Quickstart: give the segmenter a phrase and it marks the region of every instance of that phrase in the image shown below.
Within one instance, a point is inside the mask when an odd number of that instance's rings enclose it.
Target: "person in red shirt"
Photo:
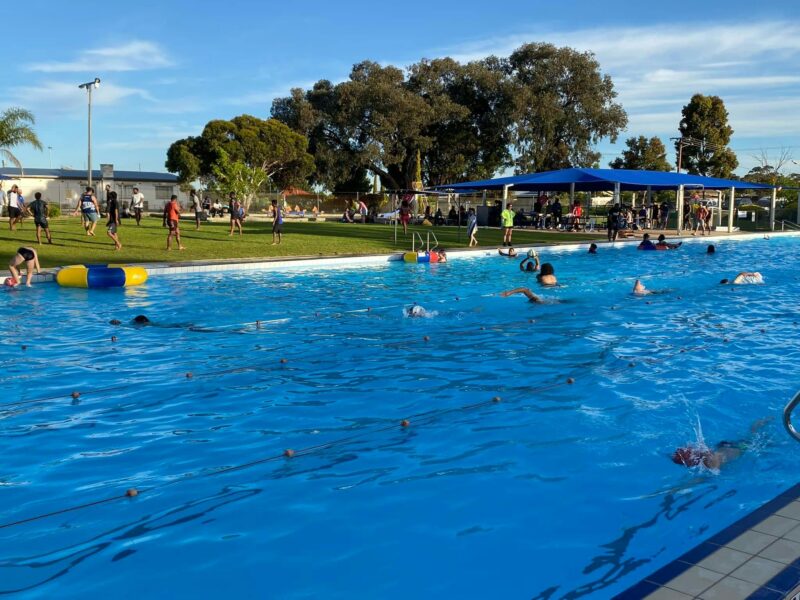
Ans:
[[[571,224],[570,231],[580,231],[580,222],[582,215],[582,208],[579,201],[577,199],[574,203],[573,208],[570,214],[571,218]]]
[[[177,199],[177,195],[172,195],[170,201],[165,207],[165,223],[169,230],[167,238],[167,251],[171,250],[171,239],[174,236],[180,250],[185,250],[185,247],[181,244],[179,227],[180,213],[181,208]]]

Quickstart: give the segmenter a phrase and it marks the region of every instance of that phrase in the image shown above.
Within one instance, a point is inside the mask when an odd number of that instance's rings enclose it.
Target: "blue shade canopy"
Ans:
[[[468,190],[501,190],[504,186],[511,185],[511,191],[568,191],[573,183],[576,191],[609,191],[614,189],[615,184],[619,183],[622,191],[641,191],[650,188],[654,190],[676,190],[681,184],[688,188],[723,189],[773,189],[773,186],[737,180],[732,180],[670,172],[636,170],[572,168],[560,170],[438,186],[435,189],[457,192]]]

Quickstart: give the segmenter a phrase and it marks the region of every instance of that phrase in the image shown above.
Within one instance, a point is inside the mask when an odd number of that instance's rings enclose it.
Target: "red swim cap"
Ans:
[[[682,465],[688,467],[692,467],[697,466],[702,463],[705,453],[701,450],[690,447],[682,447],[677,449],[676,449],[672,456],[672,461],[676,464]]]

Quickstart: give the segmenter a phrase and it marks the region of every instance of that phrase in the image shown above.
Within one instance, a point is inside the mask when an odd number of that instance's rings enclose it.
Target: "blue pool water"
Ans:
[[[495,256],[460,258],[438,265],[391,264],[340,269],[307,269],[154,277],[143,287],[125,290],[70,290],[48,285],[3,293],[1,404],[0,526],[100,500],[94,505],[0,528],[0,593],[23,591],[28,597],[125,597],[402,598],[482,597],[549,598],[610,597],[796,482],[796,449],[776,419],[785,400],[800,387],[798,238],[766,240],[717,242],[718,255],[704,256],[705,244],[690,244],[674,252],[637,253],[633,248],[601,248],[599,255],[545,248],[541,258],[554,264],[562,287],[541,292],[551,303],[535,306],[520,296],[500,298],[499,291],[536,282],[513,261]],[[699,422],[708,444],[746,437],[752,421],[775,415],[744,456],[718,473],[681,468],[668,459],[673,448],[695,439]],[[752,268],[764,273],[764,286],[718,286],[718,280]],[[402,307],[415,301],[437,314],[425,319],[405,319]],[[126,323],[142,312],[159,325],[195,325],[135,329]],[[659,295],[635,299],[629,291],[638,276]],[[143,491],[136,499],[119,498],[129,487]],[[290,459],[279,456],[289,447],[298,453]]]

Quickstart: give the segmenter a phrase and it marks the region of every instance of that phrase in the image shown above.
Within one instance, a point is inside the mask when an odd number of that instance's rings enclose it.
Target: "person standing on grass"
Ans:
[[[469,247],[478,246],[478,241],[476,237],[476,233],[478,228],[476,215],[474,209],[470,208],[468,213],[467,220],[467,232],[469,240]]]
[[[171,239],[174,236],[180,250],[185,250],[185,247],[181,243],[179,227],[180,214],[181,208],[179,204],[177,195],[173,194],[169,202],[165,207],[164,215],[165,217],[165,222],[169,230],[167,238],[167,251],[171,250]]]
[[[34,194],[34,201],[28,206],[29,210],[33,216],[36,229],[36,235],[37,243],[41,246],[41,232],[44,231],[49,244],[52,244],[51,233],[49,229],[48,214],[48,205],[46,201],[42,200],[42,195],[39,191]]]
[[[282,234],[283,216],[282,211],[278,204],[277,200],[273,198],[272,203],[273,223],[272,228],[273,240],[272,245],[280,244],[282,240]]]
[[[99,205],[92,186],[86,186],[86,192],[80,198],[74,213],[76,215],[80,212],[84,220],[84,227],[88,236],[95,236],[94,231],[100,216],[100,212]]]
[[[15,183],[10,189],[7,196],[9,223],[9,229],[15,232],[17,223],[21,222],[21,212],[19,206],[19,201],[18,201],[20,193],[18,186]]]
[[[107,229],[107,234],[114,242],[115,246],[114,251],[122,250],[122,246],[118,237],[117,231],[120,224],[120,215],[117,192],[113,191],[110,191],[107,196],[107,212],[108,216]]]
[[[513,210],[513,205],[508,202],[506,209],[501,212],[501,223],[503,230],[503,246],[511,247],[512,245],[511,240],[513,232],[515,214]]]
[[[404,235],[407,235],[408,231],[408,224],[410,220],[411,212],[409,201],[405,196],[401,202],[398,211],[398,217],[401,224],[402,224]]]
[[[144,195],[140,192],[138,187],[134,187],[130,205],[136,220],[137,226],[141,225],[140,224],[142,214],[144,199]]]
[[[195,214],[196,230],[200,230],[200,223],[203,210],[201,200],[199,195],[193,188],[190,192],[190,196],[191,206]]]
[[[230,192],[229,197],[230,227],[229,236],[232,236],[236,227],[240,236],[242,235],[242,221],[244,213],[241,203],[237,200],[234,192]]]
[[[3,183],[0,179],[0,209],[1,211],[4,207],[6,210],[8,213],[8,200],[6,192],[3,189]]]

